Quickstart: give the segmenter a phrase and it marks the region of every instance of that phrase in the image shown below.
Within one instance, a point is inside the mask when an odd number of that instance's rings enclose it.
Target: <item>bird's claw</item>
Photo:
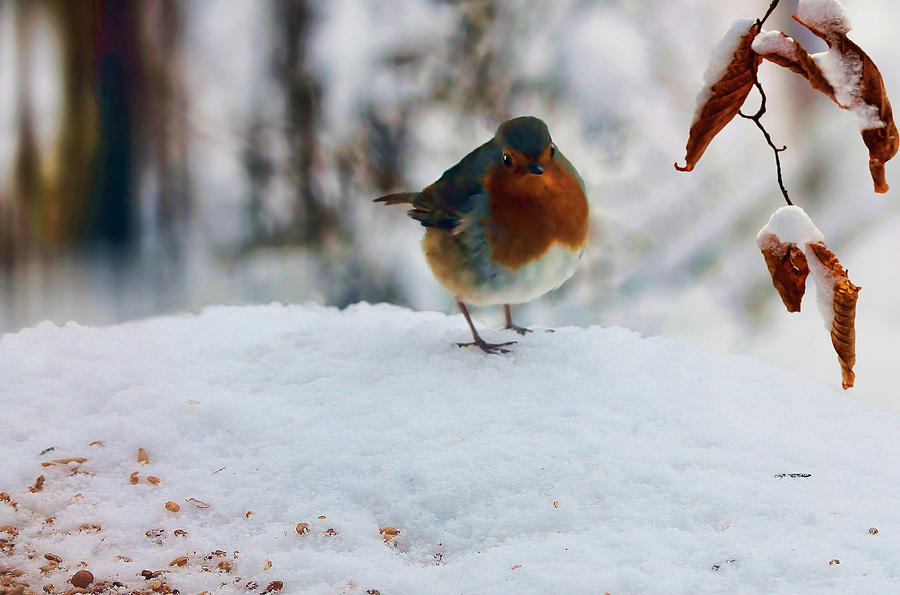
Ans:
[[[512,330],[522,335],[533,332],[532,329],[527,328],[518,326],[513,324],[509,324],[503,328],[506,330]]]
[[[498,344],[494,344],[488,343],[482,340],[479,340],[467,343],[456,343],[459,348],[471,346],[476,346],[486,353],[491,354],[511,353],[510,349],[504,349],[505,346],[516,344],[516,341],[512,341]]]

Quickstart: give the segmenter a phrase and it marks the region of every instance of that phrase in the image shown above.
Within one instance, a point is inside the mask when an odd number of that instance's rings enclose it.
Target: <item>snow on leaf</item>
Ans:
[[[763,58],[774,63],[789,69],[807,79],[813,88],[822,92],[840,105],[835,97],[834,89],[817,63],[797,41],[781,32],[777,31],[761,32],[753,41],[752,49]]]
[[[854,386],[855,375],[852,369],[855,364],[855,318],[858,295],[861,288],[850,282],[847,271],[824,243],[818,242],[807,245],[821,264],[825,277],[824,282],[832,284],[832,306],[834,314],[831,329],[832,342],[840,362],[843,380],[842,385],[844,389]],[[817,276],[817,267],[812,267],[812,275]]]
[[[752,41],[758,31],[756,24],[750,20],[740,20],[735,22],[730,30],[714,50],[708,67],[704,75],[707,85],[698,97],[698,106],[690,131],[686,147],[685,166],[679,166],[676,162],[675,167],[680,171],[692,171],[711,141],[738,113],[753,86],[757,69],[761,58],[751,50]]]
[[[888,99],[881,74],[869,56],[857,45],[846,37],[846,33],[850,30],[849,21],[843,12],[843,8],[837,0],[801,0],[797,13],[792,17],[826,42],[830,50],[811,56],[834,90],[834,98],[836,102],[856,115],[863,139],[870,153],[869,165],[876,193],[886,193],[890,186],[886,183],[884,164],[896,154],[900,145],[900,135],[893,120],[891,104]]]
[[[789,312],[798,312],[804,294],[807,277],[811,275],[816,285],[817,301],[826,327],[830,331],[834,348],[838,356],[842,370],[842,385],[845,389],[853,387],[855,376],[852,370],[855,363],[855,333],[854,326],[857,295],[860,288],[850,282],[846,271],[824,243],[822,234],[803,210],[796,206],[786,206],[776,211],[758,234],[757,243],[762,252],[776,288]]]

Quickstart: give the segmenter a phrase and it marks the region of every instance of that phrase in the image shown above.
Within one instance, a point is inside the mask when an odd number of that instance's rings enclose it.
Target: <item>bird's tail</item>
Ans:
[[[420,193],[414,192],[405,192],[403,193],[399,193],[391,194],[374,199],[374,202],[382,202],[388,205],[405,204],[411,204]]]

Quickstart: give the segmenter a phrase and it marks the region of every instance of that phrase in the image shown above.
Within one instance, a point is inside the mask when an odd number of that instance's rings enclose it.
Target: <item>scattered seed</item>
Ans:
[[[173,501],[167,501],[165,504],[165,508],[171,512],[178,512],[180,509],[180,505],[177,503]]]
[[[41,451],[38,456],[42,456],[54,450],[56,449],[54,448],[56,447],[52,446]]]
[[[43,554],[45,559],[51,562],[58,564],[62,562],[62,558],[54,554],[50,553]]]
[[[380,528],[378,533],[382,534],[385,543],[390,544],[399,533],[399,530],[393,527],[388,526]],[[397,546],[396,541],[391,545]]]
[[[172,566],[184,567],[187,563],[189,559],[185,556],[181,556],[172,560],[169,564],[170,568]]]
[[[879,531],[877,528],[873,527],[872,527],[868,529],[868,533],[872,535],[875,535],[879,533]]]
[[[249,517],[253,514],[252,511],[247,511],[245,514],[245,518],[249,519]]]
[[[103,445],[103,441],[97,440],[89,443],[89,446],[101,446]]]
[[[522,567],[520,564],[518,564],[511,567],[511,570],[514,570],[518,569]]]
[[[36,480],[34,485],[29,488],[30,492],[35,493],[40,492],[43,488],[44,483],[45,479],[43,475],[40,475]]]
[[[225,572],[230,573],[232,570],[232,565],[229,561],[223,560],[218,563],[217,567],[221,570]]]
[[[140,463],[149,464],[149,457],[145,449],[139,447],[137,457],[137,462]]]
[[[258,583],[254,581],[250,581],[245,585],[245,589],[248,590],[253,590],[258,589],[259,585]]]
[[[264,594],[279,591],[283,588],[283,581],[272,581],[265,589],[262,593]]]
[[[160,482],[159,478],[154,476],[147,476],[147,481],[154,486],[159,484]]]
[[[80,464],[85,462],[88,460],[83,457],[72,457],[68,458],[60,459],[42,462],[41,465],[45,467],[57,465],[65,465],[71,463],[76,463]]]
[[[268,570],[271,569],[272,565],[272,561],[270,559],[266,558],[265,561],[265,565],[264,570]]]
[[[55,587],[51,584],[45,584],[43,587],[43,591],[46,593],[50,593],[54,591]]]
[[[132,562],[132,559],[126,556],[122,555],[117,555],[116,558],[122,561],[127,562]]]
[[[338,531],[332,528],[330,528],[325,531],[326,536],[327,535],[332,536],[338,535]]]
[[[554,507],[558,509],[560,505],[559,502],[560,501],[554,501],[553,504]]]
[[[187,532],[181,529],[178,529],[174,530],[174,535],[177,536],[187,536],[188,534]]]
[[[89,585],[94,581],[94,576],[90,571],[84,570],[80,570],[71,577],[69,582],[74,586],[80,588],[85,588]]]
[[[93,523],[82,523],[78,528],[79,531],[94,532],[100,531],[102,529],[101,525]]]
[[[717,571],[721,569],[721,567],[719,564],[715,564],[711,567],[713,571]],[[726,564],[730,564],[734,563],[737,559],[729,559],[725,561]]]
[[[187,498],[186,501],[187,502],[199,508],[209,508],[210,504],[201,501],[194,498]]]
[[[135,472],[131,473],[129,479],[130,484],[135,485],[139,483],[139,479],[138,478],[139,472],[135,471]]]
[[[0,501],[4,501],[8,502],[10,501],[10,497],[8,493],[6,492],[0,492]]]
[[[9,525],[4,525],[0,528],[0,532],[7,533],[10,537],[15,538],[19,532],[17,528]]]
[[[831,565],[839,565],[840,563],[841,562],[837,559],[831,559],[828,564]]]
[[[145,532],[146,537],[152,539],[156,539],[161,538],[165,536],[165,529],[152,529]]]
[[[326,519],[326,516],[324,515],[322,515],[317,518],[321,520],[323,519]]]
[[[308,523],[302,522],[296,526],[296,531],[297,533],[302,535],[309,532],[309,527]]]

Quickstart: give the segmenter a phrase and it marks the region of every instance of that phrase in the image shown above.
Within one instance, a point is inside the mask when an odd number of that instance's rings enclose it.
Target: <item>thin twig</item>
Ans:
[[[781,163],[779,153],[786,150],[786,145],[779,148],[773,142],[770,135],[761,122],[761,118],[765,114],[767,98],[762,86],[758,79],[756,69],[753,69],[752,72],[754,84],[761,97],[759,109],[755,114],[751,115],[746,114],[741,111],[738,113],[741,117],[752,120],[763,134],[768,144],[773,150],[775,157],[777,173],[777,178],[780,189],[786,202],[789,206],[793,205],[783,181]],[[762,30],[762,26],[765,21],[771,14],[780,1],[778,0],[773,0],[763,18],[757,20],[755,25],[757,33]]]
[[[786,150],[786,145],[779,148],[775,145],[770,135],[761,122],[761,118],[765,114],[766,108],[766,96],[762,86],[757,79],[754,72],[754,83],[761,97],[761,101],[759,109],[756,114],[749,115],[739,111],[739,115],[744,118],[752,120],[763,134],[768,144],[773,150],[775,156],[778,184],[785,200],[788,205],[793,205],[783,181],[782,170],[779,153]]]
[[[757,20],[758,31],[762,31],[762,26],[772,13],[779,3],[780,0],[773,0],[770,5],[767,11],[762,19]]]

